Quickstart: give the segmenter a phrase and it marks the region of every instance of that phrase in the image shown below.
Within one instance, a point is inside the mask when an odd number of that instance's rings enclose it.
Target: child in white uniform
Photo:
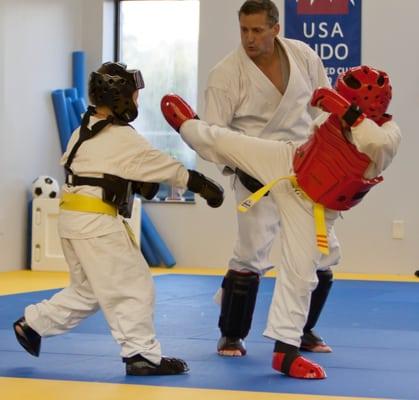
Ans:
[[[93,314],[100,308],[103,312],[114,338],[121,345],[121,354],[128,375],[156,375],[179,374],[189,371],[187,364],[181,359],[162,357],[160,344],[155,335],[153,320],[154,302],[154,287],[150,271],[122,216],[129,218],[134,192],[143,193],[144,185],[151,185],[155,194],[159,182],[165,182],[177,187],[187,188],[203,196],[212,207],[219,207],[223,201],[223,191],[220,186],[196,171],[188,170],[178,161],[154,148],[128,124],[136,118],[139,89],[144,86],[140,70],[127,70],[125,65],[117,63],[105,63],[98,71],[91,74],[89,85],[89,97],[94,107],[90,107],[83,119],[82,126],[73,133],[61,162],[65,164],[67,175],[66,184],[63,188],[58,225],[64,254],[70,270],[70,285],[56,294],[50,299],[26,307],[24,316],[14,323],[15,334],[20,344],[32,355],[38,356],[40,352],[41,338],[64,333],[78,325],[83,319]]]
[[[275,185],[268,186],[276,204],[282,225],[281,248],[281,260],[266,328],[264,335],[275,340],[272,368],[292,377],[310,379],[321,379],[327,377],[322,367],[301,356],[298,350],[308,313],[311,293],[317,284],[316,272],[320,265],[321,256],[339,211],[357,204],[367,191],[366,187],[380,181],[377,177],[390,163],[397,151],[401,136],[397,124],[385,113],[391,98],[391,87],[386,73],[365,66],[350,69],[338,78],[336,89],[320,88],[314,92],[311,104],[331,114],[324,114],[307,142],[284,142],[264,140],[240,134],[229,129],[196,120],[196,113],[177,95],[167,95],[162,100],[162,111],[168,121],[200,156],[209,161],[241,169],[264,184],[277,181],[279,177],[292,177],[280,181]],[[332,204],[343,201],[343,208],[325,209],[324,220],[325,238],[316,244],[317,227],[314,218],[314,206]],[[339,156],[351,166],[360,158],[358,170],[339,171]],[[334,181],[323,172],[331,167],[336,176]],[[301,168],[299,158],[304,158],[308,168]],[[352,197],[345,196],[357,187]],[[332,198],[330,193],[339,194]]]

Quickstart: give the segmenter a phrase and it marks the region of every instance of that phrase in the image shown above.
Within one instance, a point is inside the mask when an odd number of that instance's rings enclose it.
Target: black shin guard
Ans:
[[[304,332],[308,332],[312,330],[316,324],[329,294],[331,287],[333,283],[333,273],[331,269],[322,271],[318,269],[317,274],[319,282],[316,288],[312,293],[309,312],[306,324],[304,328]]]
[[[219,321],[219,326],[222,336],[232,338],[245,338],[250,330],[259,284],[259,275],[252,272],[238,272],[233,270],[229,270],[224,278],[222,285],[223,291],[222,298],[221,311]]]

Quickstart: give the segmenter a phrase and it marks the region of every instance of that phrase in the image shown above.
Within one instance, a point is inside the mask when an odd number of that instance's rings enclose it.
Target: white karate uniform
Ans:
[[[311,107],[309,103],[314,90],[319,87],[329,87],[329,82],[320,59],[308,45],[300,41],[277,37],[276,43],[280,56],[283,72],[288,70],[289,74],[283,73],[286,85],[283,95],[247,55],[242,46],[220,61],[211,71],[205,95],[205,110],[203,119],[209,123],[227,127],[245,135],[275,140],[301,140],[306,138],[314,118],[320,114],[319,109]],[[241,271],[252,271],[262,275],[273,266],[269,258],[274,239],[279,230],[279,222],[274,201],[271,196],[266,196],[255,206],[251,213],[238,213],[238,236],[229,265],[230,269]],[[332,231],[330,242],[330,255],[322,257],[322,270],[337,264],[340,258],[339,244]],[[231,182],[238,203],[251,194],[234,175]]]
[[[49,336],[63,333],[76,326],[84,319],[101,308],[110,327],[113,337],[121,346],[121,357],[129,357],[139,354],[159,365],[161,357],[161,347],[155,336],[153,321],[154,299],[153,281],[147,264],[138,247],[130,240],[121,216],[114,217],[109,215],[60,210],[58,226],[64,254],[70,270],[70,285],[56,294],[49,300],[29,306],[25,309],[25,317],[29,325],[42,336]],[[154,148],[130,126],[109,125],[94,137],[82,143],[73,160],[71,168],[75,175],[100,177],[105,173],[114,175],[130,180],[152,182],[167,182],[174,186],[185,188],[189,177],[187,169],[176,160]],[[102,188],[87,186],[71,186],[63,185],[63,191],[102,198]],[[73,134],[60,163],[64,165],[72,148],[79,138],[78,128]],[[96,117],[91,117],[91,125],[98,121]]]
[[[317,285],[317,271],[321,266],[321,255],[316,246],[315,227],[311,202],[295,191],[289,181],[282,181],[272,188],[270,196],[276,207],[276,212],[281,222],[281,256],[279,272],[276,282],[266,328],[264,332],[265,336],[299,347],[309,308],[311,293]],[[205,160],[238,168],[265,184],[276,178],[293,174],[292,165],[295,149],[302,143],[290,141],[265,140],[240,134],[230,129],[207,124],[205,121],[189,120],[182,125],[180,132],[183,139]],[[401,138],[399,129],[396,123],[391,120],[380,127],[370,120],[366,118],[361,124],[352,129],[352,140],[359,150],[368,155],[372,161],[367,171],[366,177],[373,177],[379,175],[383,169],[387,167],[395,155]],[[339,212],[326,210],[326,222],[329,239],[333,229],[333,224]],[[328,115],[324,114],[319,118],[319,123]],[[253,207],[247,214],[255,212]]]

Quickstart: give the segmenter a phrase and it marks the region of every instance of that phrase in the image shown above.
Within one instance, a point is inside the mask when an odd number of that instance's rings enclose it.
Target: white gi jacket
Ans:
[[[150,182],[165,182],[177,187],[186,188],[189,174],[185,166],[168,155],[155,148],[141,135],[129,126],[108,125],[94,137],[83,142],[76,154],[71,165],[71,169],[75,175],[95,177],[101,177],[105,173],[115,175],[128,180]],[[61,210],[59,220],[59,232],[61,237],[74,239],[93,237],[119,231],[125,228],[112,216],[101,214],[83,213],[71,211]],[[72,186],[64,185],[62,189],[65,192],[77,193],[102,198],[102,189],[98,187],[84,186]],[[72,148],[79,138],[79,129],[76,129],[71,137],[66,150],[61,160],[61,165],[65,164]],[[96,117],[91,117],[90,126],[99,121]]]
[[[281,255],[279,275],[276,283],[266,329],[263,335],[299,347],[309,307],[311,292],[317,285],[316,271],[320,266],[321,257],[316,245],[312,203],[296,193],[288,181],[283,181],[272,188],[271,194],[282,225],[281,236]],[[246,136],[226,128],[210,125],[203,121],[190,120],[181,125],[180,134],[186,143],[207,161],[239,168],[265,184],[276,178],[293,174],[292,165],[295,150],[302,143],[267,140]],[[380,127],[369,119],[365,119],[362,123],[352,129],[352,140],[359,150],[366,153],[372,160],[367,173],[373,177],[379,175],[391,162],[397,151],[401,137],[399,128],[394,121],[389,121]],[[326,210],[326,222],[329,233],[332,228],[338,213],[330,210]],[[323,119],[329,115],[323,115]]]
[[[276,45],[281,46],[288,59],[289,67],[289,80],[285,91],[282,95],[275,86],[247,55],[242,46],[227,56],[214,67],[209,76],[205,97],[205,105],[204,120],[211,124],[227,127],[250,136],[258,136],[266,139],[287,140],[296,140],[303,139],[307,136],[312,120],[320,114],[319,108],[310,107],[309,102],[314,90],[319,87],[329,87],[330,85],[321,61],[317,54],[306,44],[300,41],[282,38],[276,38]]]

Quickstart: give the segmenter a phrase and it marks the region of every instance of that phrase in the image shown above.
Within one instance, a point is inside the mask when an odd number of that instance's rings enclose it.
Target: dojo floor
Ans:
[[[67,273],[22,271],[0,273],[0,399],[9,400],[124,399],[166,400],[171,399],[263,400],[280,399],[419,399],[419,280],[413,277],[377,276],[338,274],[328,302],[317,329],[334,349],[332,354],[308,354],[311,358],[325,367],[329,378],[321,381],[303,381],[282,376],[270,368],[273,343],[262,336],[274,282],[272,276],[262,279],[251,333],[247,341],[249,355],[243,358],[223,358],[216,355],[215,348],[218,332],[217,326],[218,309],[211,299],[220,283],[223,270],[184,269],[176,267],[172,270],[153,268],[157,295],[155,317],[156,329],[165,355],[183,357],[192,369],[188,375],[165,377],[126,377],[119,355],[119,348],[110,335],[102,314],[97,313],[68,334],[43,340],[40,358],[30,357],[16,342],[11,326],[14,320],[21,316],[25,305],[50,297],[57,289],[67,285]]]

